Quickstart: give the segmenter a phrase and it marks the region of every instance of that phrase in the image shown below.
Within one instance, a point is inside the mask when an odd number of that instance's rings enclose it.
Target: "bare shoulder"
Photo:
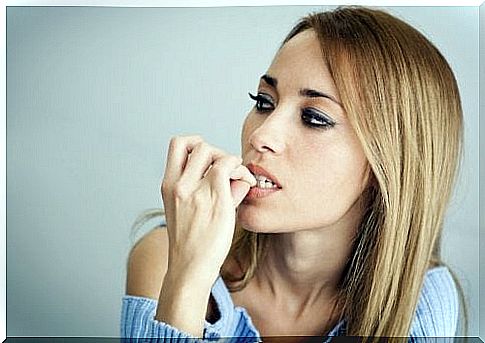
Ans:
[[[126,294],[158,300],[162,286],[163,280],[167,272],[168,264],[168,252],[169,244],[167,231],[166,227],[158,227],[153,229],[142,237],[134,246],[131,250],[128,258],[127,273]],[[206,318],[212,320],[214,313],[214,308],[216,308],[215,300],[211,297],[208,304]]]
[[[133,247],[129,255],[127,267],[127,273],[126,294],[130,295],[139,296],[150,298],[157,300],[161,289],[163,280],[167,271],[168,259],[168,236],[166,227],[158,227],[153,229],[142,237]]]

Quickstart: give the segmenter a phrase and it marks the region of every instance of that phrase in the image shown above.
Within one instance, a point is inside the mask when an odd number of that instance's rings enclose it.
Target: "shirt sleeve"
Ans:
[[[458,293],[453,279],[446,267],[441,267],[428,273],[421,292],[416,311],[412,324],[410,334],[410,342],[417,342],[416,337],[446,337],[450,338],[452,343],[452,337],[455,336],[458,322],[459,306]]]
[[[214,330],[213,325],[205,321],[204,334],[203,339],[195,337],[190,334],[176,328],[167,323],[158,321],[155,318],[156,309],[157,305],[157,301],[152,299],[137,296],[125,295],[122,300],[121,322],[120,329],[120,337],[129,339],[142,338],[157,338],[157,342],[191,342],[195,343],[208,342],[221,336]],[[158,339],[163,338],[163,340]]]

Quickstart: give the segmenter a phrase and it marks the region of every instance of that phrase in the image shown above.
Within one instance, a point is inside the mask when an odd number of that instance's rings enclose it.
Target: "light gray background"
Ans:
[[[7,336],[118,336],[120,300],[124,292],[126,258],[131,245],[130,226],[141,210],[161,206],[159,183],[163,173],[168,142],[172,135],[200,133],[207,141],[232,153],[240,153],[240,128],[245,115],[252,105],[246,92],[256,90],[258,79],[269,65],[278,45],[298,18],[312,10],[325,7],[285,7],[179,8],[117,8],[7,7]],[[470,336],[479,335],[479,231],[478,220],[479,172],[478,155],[479,7],[397,7],[388,9],[422,30],[441,50],[454,69],[461,89],[465,119],[465,157],[459,184],[447,217],[443,245],[443,257],[460,276],[467,295],[470,315]]]
[[[479,12],[480,22],[479,28],[480,52],[480,82],[482,86],[480,89],[480,112],[482,115],[482,119],[479,124],[480,130],[479,141],[479,148],[482,152],[479,159],[480,179],[480,213],[485,213],[485,158],[483,152],[485,149],[485,120],[483,120],[483,116],[485,113],[485,3],[481,4]],[[482,214],[479,219],[480,223],[480,279],[479,284],[481,285],[479,297],[480,315],[479,330],[482,341],[485,341],[485,263],[485,218]]]

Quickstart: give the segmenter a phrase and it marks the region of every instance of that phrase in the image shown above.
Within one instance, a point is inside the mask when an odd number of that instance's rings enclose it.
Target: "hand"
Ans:
[[[161,187],[161,191],[165,209],[169,242],[169,251],[168,272],[173,271],[197,274],[203,274],[213,282],[217,278],[219,270],[229,251],[234,232],[236,213],[236,208],[242,201],[251,187],[256,185],[256,179],[245,166],[241,165],[242,161],[240,157],[228,154],[208,144],[199,136],[179,136],[171,139],[169,148],[165,173]]]

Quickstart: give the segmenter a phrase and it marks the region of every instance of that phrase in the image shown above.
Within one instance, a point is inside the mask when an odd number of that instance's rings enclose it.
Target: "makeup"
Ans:
[[[249,200],[261,198],[266,197],[281,190],[280,188],[268,188],[252,187],[247,194],[245,198],[245,200]]]

